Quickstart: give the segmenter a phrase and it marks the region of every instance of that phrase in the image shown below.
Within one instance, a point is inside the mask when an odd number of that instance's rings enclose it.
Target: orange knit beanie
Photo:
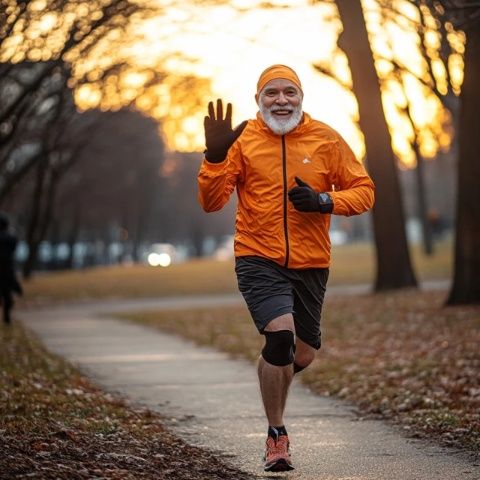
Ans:
[[[281,64],[277,64],[269,67],[262,72],[258,81],[257,86],[257,94],[261,92],[265,85],[271,80],[280,78],[289,80],[295,84],[301,91],[302,89],[301,83],[295,71],[289,67]]]

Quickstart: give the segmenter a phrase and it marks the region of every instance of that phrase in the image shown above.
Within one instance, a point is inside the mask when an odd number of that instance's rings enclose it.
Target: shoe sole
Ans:
[[[294,467],[284,459],[279,459],[274,463],[270,465],[266,465],[264,469],[264,471],[269,472],[274,472],[289,471],[294,469]]]

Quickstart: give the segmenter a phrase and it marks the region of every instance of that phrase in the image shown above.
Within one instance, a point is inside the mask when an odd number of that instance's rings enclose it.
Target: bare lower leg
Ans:
[[[261,356],[258,363],[258,374],[262,398],[268,422],[270,426],[280,426],[284,425],[283,418],[284,411],[289,388],[293,377],[293,372],[292,365],[282,366],[277,366],[269,364]]]
[[[270,426],[283,426],[283,416],[289,387],[293,377],[293,368],[291,364],[283,366],[278,366],[268,362],[261,355],[258,365],[258,373],[261,393],[267,419]],[[274,319],[269,323],[265,329],[266,332],[278,332],[287,330],[294,333],[294,323],[292,314],[285,314]]]
[[[309,366],[315,358],[316,354],[316,350],[312,347],[297,337],[296,342],[296,348],[294,362],[298,369],[302,370]]]

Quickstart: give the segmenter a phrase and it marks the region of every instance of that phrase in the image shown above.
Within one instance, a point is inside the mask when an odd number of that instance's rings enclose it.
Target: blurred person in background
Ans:
[[[17,239],[9,230],[9,220],[7,215],[0,213],[0,301],[2,305],[4,322],[9,325],[11,321],[11,311],[14,304],[13,297],[13,293],[22,294],[22,288],[17,278],[15,270],[14,256],[17,243]]]
[[[293,469],[289,451],[290,442],[283,418],[288,392],[293,376],[312,363],[321,344],[320,320],[330,263],[330,245],[329,230],[331,214],[348,216],[365,212],[374,205],[374,184],[343,138],[329,126],[312,118],[302,110],[303,94],[302,85],[295,71],[285,65],[272,65],[259,76],[255,97],[259,110],[255,119],[242,122],[236,129],[231,128],[232,106],[228,104],[224,115],[223,102],[217,99],[216,107],[210,101],[204,123],[206,142],[205,156],[198,175],[199,201],[206,212],[221,210],[235,189],[238,197],[234,249],[238,284],[258,331],[265,336],[265,344],[258,363],[259,384],[268,424],[264,467],[265,471],[284,471]]]

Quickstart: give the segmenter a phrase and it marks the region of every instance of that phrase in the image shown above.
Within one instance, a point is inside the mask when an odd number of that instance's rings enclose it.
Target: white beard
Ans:
[[[277,135],[283,135],[291,131],[300,123],[303,114],[302,109],[302,101],[295,107],[290,106],[284,107],[273,105],[269,108],[265,107],[261,101],[259,103],[259,109],[263,119],[269,128]],[[288,118],[284,119],[275,117],[272,112],[276,110],[284,110],[288,109],[292,111],[292,115]]]

